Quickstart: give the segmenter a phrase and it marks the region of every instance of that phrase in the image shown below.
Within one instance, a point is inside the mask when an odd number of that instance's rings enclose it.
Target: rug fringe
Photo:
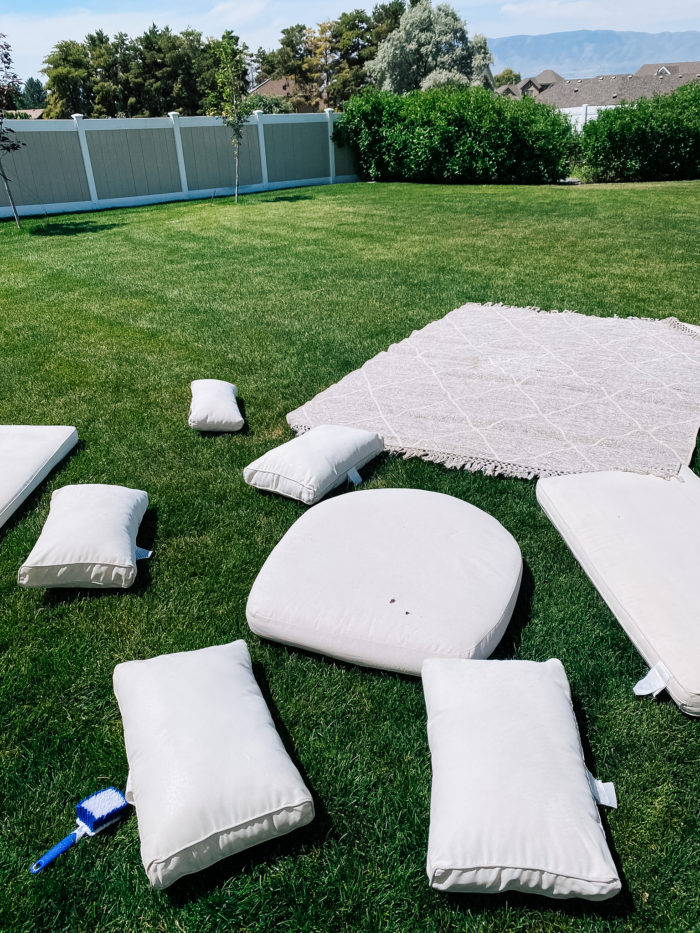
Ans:
[[[540,478],[570,475],[576,473],[591,472],[590,468],[575,470],[558,470],[529,467],[519,464],[475,457],[461,456],[449,452],[431,451],[426,449],[386,444],[384,452],[399,456],[406,460],[418,458],[428,462],[439,464],[449,469],[456,469],[468,472],[480,472],[488,476],[501,476],[529,480]],[[677,477],[682,465],[679,461],[678,465],[652,473],[666,480]],[[291,428],[298,436],[305,433],[313,427],[304,423],[290,423]],[[645,471],[629,469],[626,471],[648,475]]]

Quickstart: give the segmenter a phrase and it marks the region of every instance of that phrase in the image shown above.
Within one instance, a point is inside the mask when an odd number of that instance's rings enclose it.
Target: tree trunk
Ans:
[[[234,147],[235,159],[235,204],[239,203],[238,202],[239,170],[239,145],[237,142]]]
[[[21,225],[16,205],[9,186],[9,181],[3,169],[1,161],[0,162],[0,177],[2,178],[7,197],[10,203],[18,230],[21,229]]]

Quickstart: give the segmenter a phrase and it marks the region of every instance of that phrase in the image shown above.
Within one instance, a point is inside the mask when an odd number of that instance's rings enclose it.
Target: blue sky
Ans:
[[[178,31],[190,25],[208,35],[220,35],[225,28],[232,28],[251,48],[276,46],[281,28],[300,22],[312,25],[359,6],[370,10],[376,0],[322,0],[318,2],[281,2],[277,0],[203,0],[202,5],[182,0],[120,0],[83,0],[82,4],[57,0],[0,0],[0,32],[6,33],[13,51],[15,69],[23,80],[30,76],[39,76],[43,58],[58,40],[71,38],[82,39],[86,33],[101,28],[111,34],[121,30],[135,36],[152,23],[168,25]],[[453,0],[452,4],[467,22],[470,34],[480,32],[492,37],[520,34],[529,35],[578,29],[611,29],[655,32],[700,29],[700,5],[697,0],[586,0],[506,0],[502,2],[464,4]]]

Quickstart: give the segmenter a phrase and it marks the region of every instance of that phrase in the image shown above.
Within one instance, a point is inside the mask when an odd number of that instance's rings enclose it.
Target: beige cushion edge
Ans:
[[[241,823],[219,829],[213,833],[194,842],[190,845],[170,854],[150,861],[145,867],[148,878],[155,889],[162,889],[169,887],[181,878],[208,868],[225,858],[230,857],[262,843],[283,836],[312,822],[315,815],[313,800],[310,796],[271,811],[259,814]],[[216,845],[217,841],[228,834],[239,833],[246,828],[270,819],[273,823],[274,832],[267,826],[264,840],[251,841],[247,838],[239,838],[231,841],[221,848]],[[185,856],[196,846],[199,847],[211,840],[212,846],[210,856],[192,860],[196,863],[180,871],[173,869],[172,863]],[[292,821],[290,825],[280,829],[274,825],[275,816],[295,810],[299,818]],[[162,882],[164,873],[167,878],[166,884]],[[138,811],[138,805],[134,800],[134,805]]]
[[[614,591],[601,571],[585,566],[586,556],[578,542],[571,526],[565,521],[547,492],[545,479],[536,483],[536,498],[546,515],[560,534],[567,546],[637,650],[649,667],[653,667],[659,660],[666,663],[632,617],[614,595]],[[683,712],[695,717],[700,717],[700,695],[692,694],[680,684],[669,669],[671,676],[665,689]]]
[[[345,638],[343,643],[349,649],[341,654],[337,648],[337,642],[330,631],[325,641],[318,642],[318,647],[300,641],[295,637],[299,631],[296,626],[285,625],[271,620],[251,610],[246,606],[246,616],[249,627],[258,636],[295,648],[308,651],[360,666],[375,669],[389,670],[414,676],[420,676],[422,665],[426,658],[438,656],[432,646],[427,646],[422,650],[418,647],[402,650],[413,656],[413,660],[399,667],[394,664],[369,663],[366,659],[366,652],[361,652],[361,648],[366,645],[376,648],[378,644],[376,640],[353,638]],[[452,654],[439,656],[470,659],[487,643],[493,642],[493,646],[486,657],[488,657],[499,643],[508,626],[519,594],[523,567],[521,558],[520,568],[516,584],[507,605],[498,621],[472,648],[470,654]],[[397,646],[387,642],[381,642],[380,647],[387,652],[394,653],[398,650]],[[284,627],[288,630],[290,637],[284,637],[281,631]],[[352,651],[352,646],[356,646],[356,652]]]
[[[601,901],[614,897],[621,889],[619,878],[582,878],[541,869],[521,868],[514,866],[481,866],[466,870],[445,866],[429,865],[429,876],[430,886],[437,890],[462,893],[483,894],[501,893],[507,891],[521,891],[525,893],[535,893],[555,900],[584,897],[588,900]],[[578,890],[567,893],[554,893],[551,889],[557,882],[576,881]],[[437,872],[443,873],[443,877],[436,881],[435,876]]]
[[[25,500],[78,442],[78,436],[77,429],[73,426],[46,426],[50,427],[68,427],[72,431],[51,457],[29,478],[25,484],[16,494],[0,511],[0,529],[4,525]]]

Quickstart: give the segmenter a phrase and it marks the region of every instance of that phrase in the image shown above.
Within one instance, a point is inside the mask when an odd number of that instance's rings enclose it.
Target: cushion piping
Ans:
[[[151,859],[150,865],[160,865],[199,845],[228,832],[236,832],[249,825],[269,817],[273,817],[287,810],[294,810],[308,803],[314,811],[313,800],[310,796],[302,799],[297,803],[291,803],[249,818],[239,823],[229,826],[225,826],[191,842],[186,846],[166,855]],[[134,799],[134,805],[138,814],[138,802]]]

